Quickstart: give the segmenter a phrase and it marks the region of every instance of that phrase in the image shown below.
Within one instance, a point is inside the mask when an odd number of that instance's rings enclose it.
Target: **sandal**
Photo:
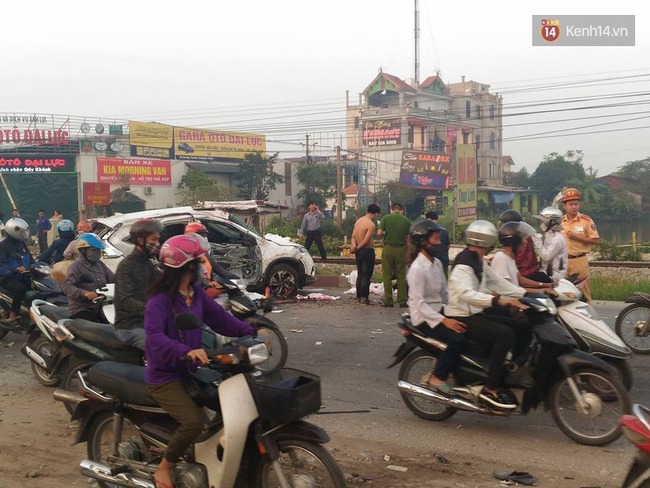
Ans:
[[[497,471],[493,472],[494,477],[500,480],[511,481],[519,484],[531,486],[537,486],[537,481],[534,476],[527,472],[511,471],[513,472]]]

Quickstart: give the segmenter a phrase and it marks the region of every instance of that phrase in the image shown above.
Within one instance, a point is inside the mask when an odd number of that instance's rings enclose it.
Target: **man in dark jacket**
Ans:
[[[54,240],[52,244],[39,256],[38,260],[50,264],[54,264],[64,259],[64,252],[69,244],[75,239],[74,225],[73,222],[67,219],[64,219],[57,223],[57,230],[59,235],[58,239]]]
[[[0,244],[0,285],[14,296],[8,318],[9,322],[16,322],[22,302],[31,285],[31,278],[27,271],[29,266],[35,262],[25,243],[30,242],[29,225],[22,218],[13,218],[6,221],[5,228],[7,236]]]
[[[140,219],[133,224],[130,229],[130,240],[135,246],[131,254],[122,260],[118,266],[116,274],[116,281],[114,302],[116,315],[115,323],[116,335],[121,342],[144,350],[145,343],[144,324],[144,313],[147,297],[147,292],[158,275],[159,270],[154,262],[157,258],[160,247],[159,240],[164,227],[159,221],[152,219]]]

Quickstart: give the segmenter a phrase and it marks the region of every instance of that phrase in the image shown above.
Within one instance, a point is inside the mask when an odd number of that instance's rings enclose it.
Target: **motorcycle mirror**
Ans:
[[[198,317],[194,314],[190,312],[184,312],[176,315],[174,322],[175,325],[178,330],[189,330],[193,329],[200,328],[201,322]]]

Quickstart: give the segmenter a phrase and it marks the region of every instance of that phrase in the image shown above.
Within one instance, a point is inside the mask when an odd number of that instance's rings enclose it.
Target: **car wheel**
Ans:
[[[268,286],[272,294],[278,298],[288,298],[296,295],[299,287],[299,277],[298,273],[294,267],[288,264],[277,264],[270,270],[268,281]]]

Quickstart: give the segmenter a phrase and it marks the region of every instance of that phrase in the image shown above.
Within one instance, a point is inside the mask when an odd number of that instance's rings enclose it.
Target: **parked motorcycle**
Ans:
[[[590,305],[580,300],[582,295],[577,286],[568,279],[562,279],[554,286],[557,296],[553,297],[557,307],[557,319],[569,332],[578,345],[578,349],[592,354],[604,360],[616,370],[624,387],[629,391],[633,383],[633,375],[629,360],[632,356],[632,351],[626,345],[599,316],[595,309]]]
[[[50,278],[52,268],[45,263],[37,262],[27,268],[25,272],[29,274],[31,283],[31,288],[25,296],[16,323],[9,323],[7,319],[13,300],[13,294],[0,286],[0,307],[2,307],[2,315],[0,318],[0,340],[9,332],[14,332],[21,333],[26,331],[32,322],[29,315],[31,302],[36,299],[46,300],[55,305],[60,305],[67,306],[68,301],[59,284]]]
[[[267,348],[256,339],[240,338],[212,354],[212,364],[198,370],[194,378],[203,385],[202,394],[194,396],[198,403],[209,408],[214,412],[206,428],[181,461],[175,464],[172,473],[174,486],[193,488],[212,486],[223,488],[239,486],[299,488],[320,486],[345,487],[346,483],[342,472],[331,454],[321,446],[330,440],[325,430],[300,419],[320,409],[320,382],[317,376],[291,369],[280,369],[270,373],[261,373],[254,368],[267,359]],[[77,405],[72,418],[80,422],[76,443],[87,442],[88,457],[80,463],[81,473],[97,481],[100,487],[119,486],[155,488],[153,473],[177,425],[150,395],[144,380],[144,368],[107,361],[93,365],[85,378],[81,377],[83,396],[57,390],[54,394],[55,399],[67,402],[76,401]]]
[[[250,293],[246,289],[246,281],[230,279],[215,275],[214,279],[220,284],[225,293],[216,300],[223,308],[241,320],[247,322],[258,330],[263,330],[268,337],[269,359],[263,363],[257,365],[258,369],[265,371],[272,371],[284,367],[288,356],[288,345],[283,333],[275,323],[266,316],[273,308],[273,296],[266,300],[263,295]],[[259,314],[260,301],[264,301],[263,315]]]
[[[507,374],[503,383],[511,390],[519,405],[515,411],[524,414],[542,402],[549,408],[556,424],[568,437],[581,444],[604,445],[613,441],[622,434],[618,420],[621,415],[630,412],[630,400],[617,375],[607,363],[595,356],[579,350],[577,344],[570,335],[554,318],[556,308],[552,300],[546,295],[536,293],[520,300],[528,305],[527,317],[533,327],[533,338],[526,358],[518,364],[511,361],[506,362]],[[398,325],[406,340],[395,352],[396,358],[389,368],[403,361],[399,374],[398,388],[406,405],[415,415],[428,420],[445,420],[460,410],[490,415],[508,416],[513,411],[498,408],[482,401],[479,397],[487,376],[487,356],[489,352],[483,344],[469,341],[460,365],[449,378],[454,396],[447,395],[427,387],[429,378],[442,351],[446,348],[446,344],[428,337],[412,324],[408,316],[404,316]]]
[[[623,309],[616,319],[615,328],[617,334],[623,341],[634,353],[641,354],[650,354],[650,294],[646,293],[638,292],[625,300],[625,303],[632,304]]]
[[[636,456],[631,465],[621,488],[650,488],[650,409],[638,404],[633,404],[631,415],[626,415],[622,416],[620,421],[622,426],[623,433],[628,440],[637,447],[637,451]]]

